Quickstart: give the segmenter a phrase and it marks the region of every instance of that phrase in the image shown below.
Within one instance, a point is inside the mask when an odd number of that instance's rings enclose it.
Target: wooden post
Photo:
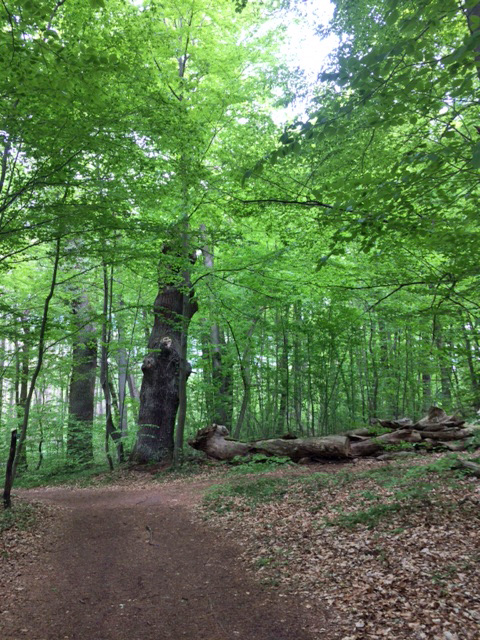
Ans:
[[[13,482],[13,463],[15,458],[17,443],[17,431],[15,428],[11,433],[10,451],[6,469],[6,476],[4,489],[3,496],[3,500],[4,508],[7,509],[11,507],[11,499],[10,495]]]

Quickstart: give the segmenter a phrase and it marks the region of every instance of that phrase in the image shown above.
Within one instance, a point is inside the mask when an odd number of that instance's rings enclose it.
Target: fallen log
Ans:
[[[417,433],[421,434],[421,438],[441,441],[460,440],[466,438],[470,436],[474,433],[474,430],[469,428],[464,428],[462,429],[451,429],[447,430],[435,431],[425,430]]]
[[[450,451],[455,452],[463,451],[467,449],[471,444],[469,440],[465,440],[461,441],[448,441],[450,442],[442,441],[438,441],[437,444]]]
[[[227,438],[229,433],[225,426],[215,424],[198,431],[194,439],[187,441],[192,448],[202,451],[209,457],[219,460],[230,460],[237,456],[247,455],[250,449],[248,444],[235,441]]]
[[[417,422],[413,425],[413,429],[420,430],[435,431],[441,429],[458,428],[465,424],[465,420],[461,419],[454,415],[448,416],[444,410],[439,407],[433,406],[429,408],[428,415]]]
[[[352,442],[351,447],[352,457],[369,456],[376,456],[385,450],[385,445],[393,445],[405,442],[412,443],[417,443],[422,441],[422,438],[419,432],[408,429],[404,429],[395,431],[362,441],[358,442]]]
[[[431,407],[427,416],[415,423],[408,418],[390,421],[386,420],[377,421],[384,429],[391,428],[389,432],[375,435],[375,427],[353,429],[342,434],[319,437],[298,438],[290,433],[278,438],[248,442],[238,442],[228,437],[228,431],[226,427],[214,424],[199,431],[189,443],[193,448],[202,451],[211,458],[227,461],[239,456],[248,456],[256,453],[261,455],[287,457],[296,462],[318,461],[331,459],[344,460],[366,456],[376,457],[390,454],[389,448],[406,443],[416,444],[420,443],[429,450],[434,449],[460,450],[470,445],[469,438],[480,428],[470,425],[465,425],[465,421],[455,416],[448,416],[440,407]]]
[[[460,459],[456,461],[454,468],[459,469],[467,470],[473,475],[478,478],[480,478],[480,465],[470,461]]]
[[[360,428],[349,430],[343,433],[343,435],[345,435],[351,438],[357,438],[357,437],[362,439],[366,437],[371,437],[375,434],[375,430],[371,428],[366,427],[364,428]]]
[[[209,457],[220,460],[231,460],[235,457],[258,453],[270,456],[290,457],[294,462],[307,457],[313,459],[347,459],[351,457],[350,442],[348,436],[336,435],[321,437],[261,440],[248,443],[237,442],[228,438],[228,430],[223,425],[213,425],[199,431],[196,436],[187,443],[195,449],[203,451]]]
[[[343,459],[351,457],[350,442],[349,437],[342,435],[331,435],[329,436],[321,437],[299,438],[286,440],[282,439],[277,439],[258,441],[251,443],[251,453],[259,453],[272,456],[290,457],[294,462],[306,457],[324,459]]]
[[[411,419],[407,418],[403,418],[396,420],[378,420],[378,422],[382,427],[392,429],[402,429],[412,427],[414,423]]]
[[[413,451],[398,451],[396,452],[389,452],[379,455],[376,459],[380,461],[388,461],[402,458],[406,458],[418,455],[418,453]]]

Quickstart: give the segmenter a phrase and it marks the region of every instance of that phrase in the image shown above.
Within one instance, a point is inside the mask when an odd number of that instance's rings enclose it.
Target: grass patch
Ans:
[[[370,528],[377,526],[380,520],[394,513],[404,510],[405,506],[402,502],[394,502],[392,503],[384,503],[373,506],[367,509],[349,513],[343,513],[333,519],[326,520],[325,524],[328,526],[339,526],[345,528],[355,528],[361,524]]]
[[[378,503],[367,508],[347,513],[342,513],[335,518],[325,521],[328,526],[338,526],[346,528],[354,528],[361,525],[371,528],[378,526],[381,521],[386,518],[395,513],[410,513],[415,510],[424,509],[426,505],[431,504],[430,493],[435,489],[435,485],[427,484],[421,484],[404,488],[394,493],[390,501],[380,502],[382,496],[369,491],[367,499],[378,501]]]
[[[157,482],[168,482],[177,479],[186,479],[193,478],[214,472],[225,472],[225,465],[218,462],[213,462],[202,460],[194,460],[192,461],[185,461],[180,464],[174,465],[163,470],[156,472],[153,476]]]
[[[235,506],[239,499],[246,505],[250,507],[254,507],[258,504],[263,503],[274,502],[282,499],[286,495],[292,483],[286,478],[260,477],[262,478],[249,479],[245,478],[237,482],[224,485],[215,485],[208,490],[204,497],[204,503],[208,510],[223,513],[232,510]]]
[[[0,512],[0,534],[14,527],[15,527],[21,530],[27,530],[32,528],[35,523],[35,508],[30,504],[19,502],[16,499],[14,506],[7,510],[2,509]]]
[[[15,487],[24,488],[31,488],[43,486],[72,485],[84,487],[102,482],[105,477],[105,485],[113,481],[113,474],[110,473],[106,463],[102,464],[95,463],[89,464],[68,463],[58,464],[46,465],[37,471],[29,471],[23,472],[16,477],[15,482]],[[102,474],[101,479],[98,477]]]
[[[307,500],[307,510],[313,514],[320,514],[327,503],[335,504],[338,493],[347,491],[351,497],[349,509],[340,503],[335,509],[339,515],[324,517],[323,525],[353,528],[358,526],[377,527],[384,521],[390,521],[394,514],[411,514],[436,504],[440,498],[435,492],[446,486],[455,487],[465,475],[464,471],[455,469],[457,455],[453,454],[427,464],[408,466],[399,462],[360,472],[347,469],[334,473],[314,473],[310,475],[290,477],[239,478],[237,482],[212,487],[204,497],[204,504],[208,510],[220,513],[254,508],[260,504],[280,501],[286,497],[298,495]]]
[[[235,465],[229,469],[229,473],[233,475],[238,475],[256,473],[267,473],[288,466],[293,466],[294,464],[290,458],[278,456],[268,456],[261,454],[255,454],[248,458],[240,456],[235,457],[230,463],[230,465]]]

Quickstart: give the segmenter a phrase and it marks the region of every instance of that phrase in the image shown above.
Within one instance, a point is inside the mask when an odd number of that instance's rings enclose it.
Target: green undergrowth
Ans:
[[[236,477],[239,476],[254,474],[266,474],[290,466],[294,467],[296,466],[288,457],[272,456],[268,456],[260,454],[255,454],[249,457],[236,456],[233,460],[226,462],[211,461],[203,459],[196,459],[172,466],[164,470],[156,472],[154,476],[157,481],[162,482],[167,482],[171,480],[195,478],[201,476],[218,474]]]
[[[207,491],[204,497],[204,503],[209,510],[221,513],[234,509],[238,498],[240,498],[246,504],[253,507],[260,503],[265,503],[277,501],[285,497],[286,493],[292,485],[289,478],[267,477],[258,477],[254,479],[250,478],[242,478],[236,481],[221,485],[214,485]]]
[[[227,470],[225,465],[221,463],[200,459],[201,460],[186,461],[180,464],[176,464],[164,469],[156,471],[153,476],[157,482],[167,482],[178,479],[194,479],[208,475],[219,473],[223,473]]]
[[[73,463],[56,463],[49,465],[45,464],[41,469],[31,471],[29,470],[20,472],[15,479],[15,488],[31,488],[43,486],[73,485],[78,486],[88,486],[98,483],[100,478],[105,478],[105,485],[113,480],[113,474],[110,474],[106,463],[102,464],[98,463],[89,464]]]
[[[331,526],[339,526],[345,528],[353,528],[362,525],[372,528],[376,527],[381,521],[396,513],[406,514],[428,506],[432,504],[431,494],[436,488],[441,487],[440,483],[422,483],[397,488],[392,497],[387,502],[382,495],[371,492],[362,492],[361,500],[363,504],[373,503],[361,509],[350,512],[340,512],[337,516],[325,520],[325,524]]]
[[[0,509],[0,534],[15,526],[17,528],[21,530],[26,530],[32,528],[35,523],[35,507],[31,504],[15,501],[14,505],[8,509]]]
[[[393,514],[406,514],[429,508],[440,501],[441,489],[459,486],[459,481],[469,475],[469,471],[456,469],[457,455],[452,454],[426,464],[409,465],[401,462],[384,465],[365,471],[357,471],[350,468],[333,473],[314,473],[304,476],[239,477],[225,484],[213,486],[204,496],[204,505],[207,513],[226,513],[254,509],[262,504],[288,500],[294,506],[301,503],[304,508],[313,513],[321,513],[327,499],[330,507],[328,517],[323,517],[322,526],[336,526],[344,528],[354,528],[362,525],[371,528],[388,521]],[[344,502],[335,503],[342,492],[348,495],[347,509]]]
[[[289,466],[294,466],[294,464],[290,458],[279,456],[268,456],[261,454],[254,454],[247,458],[240,456],[235,457],[229,464],[229,474],[234,475],[239,475],[255,473],[265,473]]]
[[[73,486],[81,488],[100,486],[107,486],[122,481],[123,484],[132,470],[137,480],[143,473],[145,478],[160,482],[167,482],[177,479],[192,479],[216,472],[225,473],[228,469],[226,465],[211,462],[204,460],[189,460],[166,468],[162,468],[156,463],[132,466],[128,463],[116,466],[114,470],[110,470],[107,463],[87,463],[89,464],[58,462],[43,465],[40,470],[33,470],[21,471],[17,476],[15,482],[15,488],[32,488],[44,486]]]

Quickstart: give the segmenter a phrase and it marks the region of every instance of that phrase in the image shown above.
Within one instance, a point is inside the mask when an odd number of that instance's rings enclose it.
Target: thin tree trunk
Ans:
[[[211,410],[213,423],[223,425],[230,429],[232,421],[232,373],[231,366],[225,362],[225,338],[223,332],[217,322],[213,322],[210,327],[209,338],[209,350],[212,375],[212,383],[213,389]],[[205,267],[213,272],[214,266],[214,257],[213,250],[208,245],[206,238],[206,230],[205,225],[201,225],[201,231],[204,244],[202,251]],[[212,294],[210,296],[210,304],[213,309],[215,302]]]
[[[182,322],[182,328],[180,338],[180,352],[179,375],[179,404],[175,437],[175,442],[174,446],[176,461],[180,461],[182,455],[184,438],[184,434],[186,419],[187,406],[186,383],[191,370],[190,366],[187,360],[187,329]],[[187,295],[182,294],[182,318],[187,317],[188,313],[189,299]],[[188,279],[188,274],[184,272],[184,278]]]
[[[370,355],[372,376],[372,390],[369,399],[369,419],[377,417],[378,405],[378,394],[379,384],[378,365],[376,357],[374,340],[375,330],[375,323],[373,318],[370,314],[370,330],[368,344],[368,350]]]
[[[54,263],[50,288],[49,292],[45,300],[42,317],[38,342],[37,362],[32,377],[25,405],[22,426],[14,460],[12,464],[11,471],[6,478],[3,496],[4,504],[11,505],[11,491],[16,474],[17,467],[26,438],[29,421],[30,409],[37,379],[42,367],[45,347],[45,339],[48,317],[49,306],[55,290],[60,254],[60,238],[57,238],[56,245]]]
[[[405,327],[405,361],[404,380],[403,384],[402,405],[402,414],[403,416],[407,415],[408,386],[408,382],[410,373],[410,354],[409,343],[410,345],[409,332],[408,327]]]
[[[422,410],[424,414],[432,404],[431,383],[431,374],[423,372],[422,375]]]
[[[3,419],[3,404],[4,386],[5,364],[5,357],[6,341],[4,337],[0,341],[0,433],[2,433]]]
[[[111,324],[111,310],[110,297],[111,295],[108,274],[106,265],[103,265],[103,272],[104,289],[103,304],[102,338],[100,370],[100,382],[102,387],[105,403],[105,452],[110,469],[113,470],[114,466],[112,457],[110,453],[110,437],[117,446],[117,454],[119,462],[123,462],[124,458],[120,434],[116,430],[113,420],[112,407],[112,398],[109,374],[109,367],[108,356],[111,334],[110,328]]]
[[[3,501],[4,509],[7,509],[11,507],[11,488],[13,485],[13,465],[14,463],[17,445],[17,429],[11,431],[11,435],[9,455],[7,462],[6,471],[6,476],[4,489],[3,496]]]
[[[246,337],[246,344],[242,355],[241,356],[238,345],[232,328],[229,324],[232,336],[234,341],[238,356],[241,374],[244,390],[241,406],[237,419],[234,432],[234,438],[238,438],[241,432],[250,398],[251,384],[251,379],[249,357],[251,345],[251,340],[257,323],[260,318],[261,313],[258,317],[253,320]]]
[[[289,430],[289,418],[288,414],[289,404],[289,347],[287,329],[285,326],[285,321],[288,327],[289,306],[287,306],[281,322],[282,332],[282,350],[279,363],[280,371],[279,375],[280,385],[280,396],[278,420],[275,426],[275,430],[281,434],[285,432],[285,428]]]
[[[310,416],[309,417],[310,435],[313,436],[315,435],[315,403],[314,398],[312,376],[313,376],[312,367],[312,360],[311,337],[309,332],[307,335],[307,353],[308,367],[307,371],[308,381],[308,400]]]
[[[302,422],[302,377],[303,369],[301,355],[301,342],[299,333],[302,325],[302,320],[301,303],[296,302],[294,306],[294,312],[295,326],[293,342],[293,403],[296,427],[302,436],[304,432]]]
[[[45,405],[45,385],[39,393],[35,392],[36,401],[35,403],[37,407],[41,407],[38,413],[39,442],[38,443],[38,453],[39,455],[36,467],[37,472],[39,470],[43,462],[43,447],[44,439],[43,416],[43,409]]]
[[[355,366],[354,351],[353,347],[352,340],[349,340],[348,353],[349,351],[350,379],[349,381],[350,385],[350,394],[352,407],[352,411],[351,413],[352,417],[352,421],[356,421],[356,397],[355,374]]]
[[[183,451],[184,434],[187,414],[187,380],[191,372],[191,367],[187,360],[188,334],[188,326],[192,316],[189,315],[190,307],[190,299],[189,292],[182,291],[182,317],[180,339],[179,386],[178,403],[178,411],[174,447],[175,462],[181,462]],[[182,232],[181,237],[182,241],[181,250],[181,256],[186,264],[188,257],[188,216],[187,211],[188,193],[186,181],[184,179],[182,199],[183,197],[184,216],[182,223]],[[190,282],[190,276],[188,268],[185,268],[182,273],[183,282]],[[185,321],[188,316],[188,322]]]
[[[475,369],[472,352],[473,353],[471,342],[468,334],[468,330],[463,322],[463,334],[467,361],[471,384],[472,389],[473,401],[473,405],[476,411],[480,408],[480,386],[478,377]]]
[[[451,389],[449,372],[449,368],[445,363],[444,343],[442,326],[438,315],[434,315],[433,327],[434,341],[437,348],[440,365],[441,391],[441,395],[442,401],[446,406],[450,406],[451,402]]]
[[[127,382],[129,390],[130,396],[133,399],[139,401],[140,399],[140,393],[136,385],[135,379],[131,373],[130,372],[127,376]]]
[[[28,311],[22,316],[23,345],[19,361],[19,374],[18,381],[19,381],[17,397],[17,412],[18,428],[21,429],[28,393],[28,387],[30,360],[30,346],[29,329],[27,324],[28,320]],[[27,471],[28,465],[26,451],[26,443],[21,452],[21,456],[18,461],[18,471]]]
[[[128,431],[128,413],[126,401],[127,382],[128,370],[128,358],[127,351],[124,345],[124,332],[123,319],[117,315],[118,335],[118,342],[119,346],[117,354],[118,376],[118,401],[119,423],[119,427],[122,438],[126,438]]]

